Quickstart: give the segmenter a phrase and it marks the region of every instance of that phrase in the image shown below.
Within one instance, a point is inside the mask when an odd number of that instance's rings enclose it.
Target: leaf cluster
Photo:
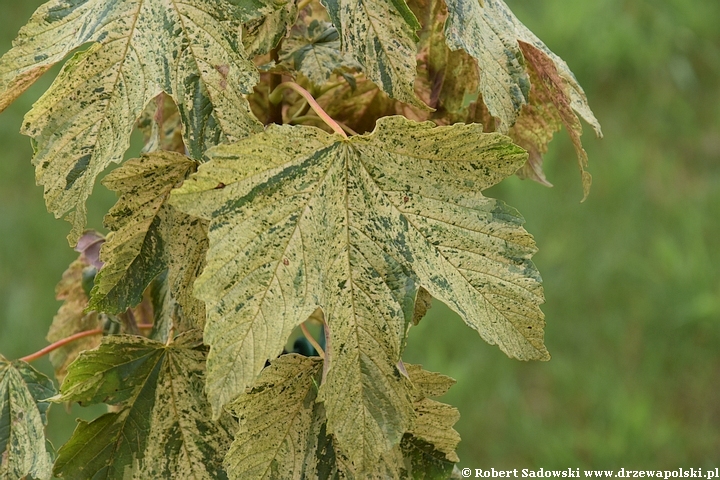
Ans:
[[[43,186],[48,210],[72,223],[68,240],[80,254],[58,283],[57,298],[64,301],[48,333],[48,340],[63,344],[50,355],[61,389],[23,362],[0,359],[0,477],[48,478],[51,472],[62,478],[358,478],[449,478],[457,461],[456,409],[429,398],[444,394],[454,381],[401,361],[410,328],[421,320],[434,297],[448,305],[487,342],[520,360],[545,360],[542,278],[530,259],[537,249],[517,210],[481,192],[514,173],[547,184],[541,158],[555,132],[565,126],[575,146],[586,196],[591,183],[580,138],[582,117],[600,134],[600,127],[568,66],[520,23],[500,0],[52,0],[39,8],[0,61],[0,110],[4,109],[51,66],[66,59],[59,76],[26,116],[21,131],[32,138],[37,182]],[[49,402],[108,405],[108,413],[90,422],[82,422],[54,459],[42,433]],[[86,202],[100,173],[121,160],[135,128],[145,136],[143,155],[125,162],[101,180],[119,199],[105,217],[107,236],[85,231]],[[300,330],[308,337],[310,357],[287,352],[286,345]],[[318,339],[308,331],[321,327]]]

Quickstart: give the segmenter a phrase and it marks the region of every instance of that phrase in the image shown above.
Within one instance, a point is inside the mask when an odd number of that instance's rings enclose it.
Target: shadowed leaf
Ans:
[[[418,98],[414,91],[414,86],[416,63],[416,31],[420,29],[420,25],[412,12],[407,6],[404,0],[324,0],[323,3],[327,8],[333,23],[340,33],[343,50],[349,53],[361,64],[366,75],[391,97],[422,109],[427,109],[426,105]]]
[[[0,355],[0,479],[18,479],[30,476],[37,478],[50,478],[52,463],[50,454],[46,450],[44,427],[47,421],[46,416],[50,403],[45,400],[56,393],[52,381],[23,361],[10,362]]]
[[[316,85],[321,85],[328,81],[333,73],[345,70],[359,68],[359,65],[346,54],[342,52],[338,32],[332,24],[313,19],[307,27],[301,29],[299,33],[289,36],[283,44],[280,60],[288,64],[296,71],[300,72]]]
[[[85,352],[72,364],[56,401],[74,401],[86,403],[106,403],[117,406],[117,412],[106,414],[91,422],[80,422],[72,437],[59,451],[53,472],[56,476],[64,478],[145,478],[189,478],[206,479],[227,478],[221,463],[231,440],[232,424],[224,416],[219,423],[211,420],[209,407],[203,393],[204,379],[204,355],[198,334],[189,333],[179,337],[170,346],[141,337],[123,336],[106,336],[98,350]]]

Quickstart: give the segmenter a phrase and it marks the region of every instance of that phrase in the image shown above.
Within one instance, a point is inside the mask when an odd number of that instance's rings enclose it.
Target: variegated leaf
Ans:
[[[419,99],[414,90],[414,83],[416,72],[416,32],[421,26],[404,0],[322,0],[335,26],[340,33],[343,50],[351,54],[362,66],[366,75],[391,97],[420,108],[427,109],[426,105]]]
[[[568,91],[572,108],[584,118],[600,135],[600,127],[589,107],[584,93],[565,62],[553,53],[531,32],[518,20],[502,0],[447,0],[449,15],[446,23],[445,34],[448,45],[452,50],[463,49],[477,60],[480,79],[480,90],[483,99],[491,114],[499,119],[498,131],[505,133],[514,125],[522,107],[528,102],[530,83],[525,67],[525,61],[518,42],[522,41],[532,45],[544,52],[553,62]]]
[[[167,345],[140,337],[124,336],[107,336],[97,350],[85,352],[72,364],[56,401],[75,401],[89,404],[102,402],[117,406],[116,412],[106,414],[89,423],[81,421],[70,440],[59,450],[53,473],[60,478],[93,478],[97,475],[106,478],[185,478],[208,479],[227,478],[221,462],[230,444],[233,423],[225,416],[218,422],[211,420],[209,406],[203,392],[205,367],[203,350],[198,335],[190,332],[175,339],[174,343]]]
[[[184,307],[187,323],[192,328],[202,327],[204,320],[203,309],[191,295],[192,284],[203,264],[206,244],[206,221],[188,216],[167,205],[166,201],[172,188],[180,184],[196,167],[197,163],[182,155],[172,152],[156,152],[127,162],[107,176],[103,182],[108,188],[120,193],[121,197],[105,218],[106,225],[112,231],[101,251],[101,259],[105,262],[98,274],[91,294],[90,309],[118,314],[139,303],[147,286],[164,271],[169,269],[168,278],[172,297]]]
[[[412,424],[412,408],[396,365],[408,326],[413,320],[416,293],[420,286],[455,310],[490,343],[498,344],[507,354],[520,359],[548,359],[543,340],[542,290],[539,275],[529,257],[536,251],[532,238],[522,227],[523,219],[512,209],[479,193],[512,173],[527,159],[525,153],[500,134],[483,134],[479,124],[434,128],[431,123],[415,123],[398,116],[381,119],[374,133],[345,140],[310,127],[276,127],[243,142],[209,151],[210,161],[171,195],[171,203],[187,213],[210,219],[208,265],[196,283],[196,294],[207,303],[208,317],[204,339],[211,347],[208,362],[208,393],[216,414],[250,385],[268,358],[278,355],[292,328],[305,320],[319,306],[327,321],[329,369],[319,395],[328,413],[328,430],[360,470],[397,444]]]
[[[280,59],[297,71],[303,74],[312,82],[317,85],[322,85],[329,80],[333,72],[359,68],[359,64],[346,54],[341,51],[339,35],[336,29],[332,24],[312,19],[307,27],[302,29],[300,33],[288,37],[284,43]]]
[[[250,92],[258,77],[253,64],[247,60],[237,44],[238,22],[247,17],[247,4],[256,4],[251,0],[241,2],[198,0],[183,2],[176,0],[52,0],[39,8],[14,42],[14,47],[0,59],[0,106],[7,104],[40,73],[86,43],[93,44],[69,60],[52,86],[27,114],[22,131],[35,139],[36,180],[44,186],[47,208],[58,217],[66,214],[73,227],[68,239],[73,246],[85,224],[85,201],[92,190],[96,176],[112,162],[119,162],[128,146],[132,128],[148,102],[164,90],[170,94],[178,105],[185,128],[185,142],[193,158],[201,159],[205,149],[224,140],[237,140],[258,129],[259,125],[252,116],[243,94]]]
[[[46,450],[44,427],[47,422],[46,414],[50,404],[46,399],[55,393],[53,382],[23,361],[10,362],[0,355],[0,479],[20,479],[29,476],[41,479],[50,478],[52,463],[51,456]]]

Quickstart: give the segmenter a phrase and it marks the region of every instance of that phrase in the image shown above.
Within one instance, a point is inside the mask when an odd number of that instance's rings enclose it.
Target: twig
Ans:
[[[323,360],[325,357],[325,352],[319,344],[315,339],[310,333],[304,323],[300,325],[301,330],[308,341],[315,349],[318,353],[318,354]]]

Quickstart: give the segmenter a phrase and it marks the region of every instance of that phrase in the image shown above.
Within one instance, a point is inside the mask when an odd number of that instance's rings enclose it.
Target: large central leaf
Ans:
[[[44,186],[47,206],[57,217],[67,213],[74,228],[69,237],[72,244],[79,237],[85,222],[85,201],[92,189],[96,176],[112,161],[119,162],[127,148],[134,124],[149,101],[163,90],[171,94],[178,105],[185,128],[185,142],[192,156],[199,160],[205,149],[223,139],[236,140],[259,128],[242,94],[251,92],[258,77],[252,63],[244,57],[237,38],[239,22],[259,13],[248,7],[257,5],[257,1],[232,2],[219,0],[53,0],[39,8],[14,42],[14,47],[0,59],[0,109],[8,104],[45,70],[82,45],[93,41],[88,49],[76,54],[65,66],[53,85],[26,116],[23,132],[36,140],[36,180]]]
[[[216,414],[250,385],[267,360],[279,354],[292,329],[319,307],[324,311],[328,334],[328,370],[319,394],[327,409],[328,428],[356,466],[391,448],[412,425],[412,406],[396,366],[405,334],[414,312],[414,299],[420,285],[459,313],[485,339],[518,359],[545,359],[548,355],[543,343],[543,315],[538,306],[543,301],[539,275],[529,259],[535,249],[533,239],[520,225],[524,222],[514,209],[479,193],[521,167],[527,155],[500,134],[483,134],[478,124],[433,128],[432,123],[415,123],[400,117],[381,118],[373,134],[346,139],[309,127],[277,127],[231,146],[218,147],[208,154],[213,158],[171,195],[171,203],[188,213],[210,219],[210,246],[206,269],[195,284],[195,293],[206,302],[208,314],[204,340],[210,345],[207,392]]]

